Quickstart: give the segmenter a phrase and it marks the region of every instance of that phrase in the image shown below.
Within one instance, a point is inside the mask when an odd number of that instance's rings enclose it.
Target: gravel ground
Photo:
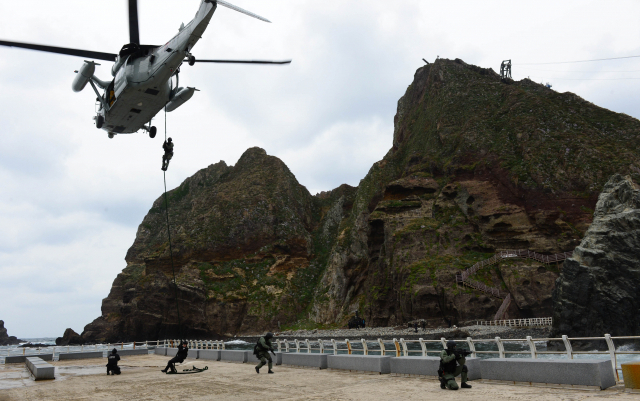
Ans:
[[[430,340],[443,338],[456,338],[460,339],[470,337],[477,339],[482,339],[499,337],[503,339],[523,339],[529,336],[536,338],[546,338],[550,336],[550,328],[513,328],[498,326],[486,326],[475,325],[457,328],[439,328],[423,330],[419,328],[417,334],[414,329],[394,327],[369,327],[362,329],[311,330],[287,331],[276,333],[277,338],[296,339],[316,339],[320,338],[329,339],[357,339],[361,338],[370,339],[375,339],[379,338],[388,339],[396,338],[413,339],[421,338]],[[254,340],[257,336],[238,337]]]

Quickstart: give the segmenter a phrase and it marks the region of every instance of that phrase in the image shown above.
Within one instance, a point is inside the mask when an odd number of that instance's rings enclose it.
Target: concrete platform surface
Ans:
[[[36,381],[43,380],[50,380],[55,379],[55,367],[48,363],[37,357],[27,357],[25,363],[27,367],[33,376]]]
[[[335,369],[357,371],[376,372],[382,374],[390,374],[390,356],[368,355],[329,355],[327,359],[328,369]]]
[[[605,389],[617,385],[610,360],[575,360],[506,358],[492,358],[480,360],[482,380],[492,380],[516,382],[559,384],[585,386],[595,386]]]
[[[274,356],[270,354],[272,358],[274,365],[282,365],[283,357],[283,353],[281,352],[276,351],[275,354],[276,354],[274,358]],[[253,351],[248,351],[247,358],[247,363],[258,364],[259,360],[254,354],[253,356]]]
[[[31,355],[23,356],[25,355],[13,356],[9,356],[5,358],[5,364],[18,363],[25,363],[27,357],[37,357],[45,361],[52,361],[53,357],[53,354],[41,354],[37,355]]]
[[[71,360],[81,359],[104,358],[104,351],[92,351],[90,352],[68,353],[60,353],[58,360]]]
[[[214,400],[239,401],[259,399],[263,401],[331,400],[338,401],[421,401],[435,399],[439,401],[531,401],[595,401],[603,399],[610,401],[638,401],[638,394],[624,393],[624,386],[620,385],[601,391],[584,391],[561,388],[528,387],[486,384],[474,381],[472,389],[455,391],[441,390],[437,380],[423,377],[399,377],[388,375],[367,375],[342,371],[299,369],[283,365],[274,369],[275,374],[256,374],[252,365],[228,363],[213,363],[209,361],[197,360],[189,364],[201,368],[208,365],[208,370],[198,374],[182,375],[164,375],[158,371],[166,366],[167,360],[165,356],[149,355],[126,359],[122,364],[122,374],[118,376],[105,376],[105,362],[97,359],[51,362],[56,368],[56,381],[33,381],[23,365],[0,365],[0,401],[51,400],[61,401],[172,400],[207,401]]]
[[[328,365],[327,358],[330,355],[326,354],[314,353],[285,353],[282,357],[282,364],[287,365],[310,367],[320,369],[327,369]]]
[[[393,357],[390,361],[390,374],[415,375],[420,375],[437,377],[437,370],[439,369],[440,361],[440,357],[407,356],[409,357]],[[476,380],[481,378],[481,373],[480,358],[466,358],[466,365],[469,371],[468,376],[468,380]]]
[[[252,351],[232,350],[220,350],[220,361],[236,362],[241,363],[246,363],[248,360],[248,355]]]

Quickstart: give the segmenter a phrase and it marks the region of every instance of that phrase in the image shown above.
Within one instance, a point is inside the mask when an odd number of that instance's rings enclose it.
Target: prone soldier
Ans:
[[[443,350],[440,355],[440,367],[438,371],[438,374],[442,389],[458,390],[458,386],[454,378],[459,375],[461,376],[461,388],[472,388],[472,386],[467,383],[467,376],[468,370],[465,357],[471,354],[469,351],[456,349],[456,343],[450,339],[447,343],[447,349]]]

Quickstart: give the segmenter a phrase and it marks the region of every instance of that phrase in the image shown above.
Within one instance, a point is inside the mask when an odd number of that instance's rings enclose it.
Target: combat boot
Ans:
[[[256,365],[255,369],[257,374],[261,373],[259,371],[259,369]]]
[[[473,387],[465,382],[464,381],[461,385],[461,388],[465,388],[470,389]]]
[[[439,378],[440,382],[440,388],[442,389],[446,389],[446,382],[443,378]]]
[[[274,374],[274,373],[271,369],[270,371],[269,369],[268,374]]]

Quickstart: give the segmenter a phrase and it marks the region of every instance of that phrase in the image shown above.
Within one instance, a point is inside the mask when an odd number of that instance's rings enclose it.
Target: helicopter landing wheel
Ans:
[[[157,128],[154,126],[152,126],[149,131],[149,134],[150,138],[155,138],[157,132]]]
[[[98,115],[96,119],[96,128],[101,129],[104,123],[104,117],[102,115]]]
[[[109,139],[113,139],[115,135],[114,133],[108,133],[108,135]]]
[[[193,66],[195,63],[196,62],[196,58],[193,56],[189,56],[188,61],[189,66]]]

